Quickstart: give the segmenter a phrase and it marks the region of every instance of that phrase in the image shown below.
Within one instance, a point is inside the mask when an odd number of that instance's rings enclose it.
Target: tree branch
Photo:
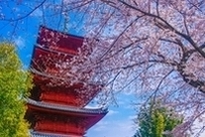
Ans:
[[[147,16],[157,19],[156,22],[157,22],[161,25],[167,29],[168,29],[173,32],[174,32],[185,39],[186,40],[193,46],[196,51],[198,51],[205,59],[205,52],[197,46],[197,45],[190,36],[180,32],[177,30],[165,20],[159,16],[149,13],[146,12],[140,9],[129,4],[122,0],[118,0],[118,1],[127,6]]]
[[[3,19],[2,21],[14,22],[17,21],[21,20],[29,16],[30,15],[36,10],[43,5],[46,1],[47,0],[43,0],[40,4],[35,7],[33,8],[35,9],[33,9],[29,12],[23,16],[20,17],[15,19]]]

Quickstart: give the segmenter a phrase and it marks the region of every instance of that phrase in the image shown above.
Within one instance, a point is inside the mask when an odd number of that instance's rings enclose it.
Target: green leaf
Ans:
[[[31,78],[30,74],[22,69],[21,63],[16,53],[15,48],[11,44],[5,43],[0,43],[0,136],[3,137],[28,137],[29,135],[28,129],[29,125],[25,120],[24,117],[26,110],[24,97],[26,97],[29,95],[28,91],[32,86],[31,82],[32,78]]]

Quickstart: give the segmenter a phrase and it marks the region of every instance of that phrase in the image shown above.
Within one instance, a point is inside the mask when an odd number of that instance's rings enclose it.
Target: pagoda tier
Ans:
[[[52,133],[52,135],[48,133],[47,133],[36,131],[31,130],[30,133],[31,133],[31,137],[82,137],[81,135],[70,135],[58,134]],[[83,137],[86,137],[84,135]]]
[[[39,35],[37,39],[37,44],[38,44],[45,48],[55,50],[53,51],[65,52],[63,53],[77,54],[78,48],[80,48],[83,44],[84,38],[82,37],[69,34],[64,33],[51,29],[48,28],[44,26],[40,26],[40,30],[38,35]]]
[[[92,99],[92,98],[96,96],[100,90],[102,86],[103,85],[91,83],[86,83],[85,87],[84,84],[82,80],[77,83],[72,83],[72,86],[71,84],[71,80],[72,80],[71,76],[65,76],[66,74],[58,72],[61,71],[56,67],[59,61],[64,62],[65,62],[72,58],[73,55],[71,54],[64,53],[55,51],[48,49],[43,48],[39,46],[35,46],[32,63],[31,65],[31,69],[30,69],[33,74],[34,78],[33,78],[36,88],[34,88],[31,92],[31,98],[38,100],[41,100],[66,104],[82,107],[83,107],[89,103]],[[90,91],[88,92],[83,92],[85,91]]]
[[[35,87],[32,89],[30,98],[35,100],[38,101],[51,102],[49,103],[63,104],[67,105],[74,106],[81,108],[87,105],[94,95],[92,94],[97,92],[90,91],[95,89],[91,89],[89,92],[89,94],[87,93],[79,93],[81,92],[77,90],[81,89],[79,88],[82,85],[74,85],[68,88],[56,87],[51,88],[49,87]],[[85,87],[83,85],[83,87],[85,90],[86,91]],[[78,88],[74,89],[74,87],[78,87]],[[95,88],[94,85],[93,88]]]
[[[72,60],[74,56],[78,54],[78,48],[82,47],[84,38],[59,32],[45,27],[41,26],[39,31],[39,35],[37,39],[37,43],[34,47],[32,59],[30,66],[31,73],[33,74],[33,79],[34,87],[30,92],[31,94],[27,102],[28,107],[25,118],[31,123],[31,133],[32,137],[83,137],[86,132],[89,128],[95,124],[107,114],[107,109],[97,108],[99,109],[88,109],[84,107],[99,93],[102,88],[102,85],[97,83],[92,83],[87,79],[76,77],[79,73],[71,70],[74,66],[69,64]],[[81,76],[86,75],[90,75],[91,71],[86,72],[82,72]]]
[[[70,71],[72,70],[68,70],[73,66],[69,66],[69,64],[74,55],[77,55],[78,51],[79,48],[82,47],[84,39],[83,37],[76,36],[59,32],[51,29],[49,29],[43,26],[40,27],[39,35],[37,39],[37,43],[34,47],[34,49],[31,64],[30,66],[31,70],[34,70],[46,75],[58,78],[59,77],[63,78],[70,74],[71,73]]]
[[[80,109],[76,107],[66,105],[61,105],[53,104],[45,102],[33,101],[35,100],[28,99],[28,110],[26,116],[28,120],[29,118],[32,123],[34,123],[31,128],[35,131],[42,132],[47,134],[51,134],[56,133],[54,134],[71,135],[76,135],[83,136],[87,130],[105,116],[106,113],[108,112],[107,109],[97,108],[99,109],[90,109],[84,108]]]

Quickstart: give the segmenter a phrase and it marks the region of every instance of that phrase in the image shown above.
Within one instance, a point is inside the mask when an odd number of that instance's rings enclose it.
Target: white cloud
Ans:
[[[105,121],[103,120],[101,121],[92,128],[89,131],[87,135],[89,137],[132,137],[134,135],[135,131],[133,128],[133,121],[128,119],[123,119],[125,120],[120,120],[116,121],[116,120]]]
[[[99,121],[101,122],[97,123],[93,129],[95,131],[102,131],[106,130],[106,129],[109,124],[109,122],[105,121]]]
[[[42,10],[38,8],[31,14],[31,16],[36,17],[41,17],[43,14]]]
[[[109,116],[119,113],[118,111],[110,110],[109,109],[109,113],[107,115]]]
[[[128,96],[133,95],[131,96],[136,95],[136,92],[135,91],[130,89],[131,90],[126,90],[121,93],[125,95],[126,96]]]
[[[16,37],[18,38],[14,39],[14,42],[18,49],[21,49],[25,47],[25,40],[21,37]]]
[[[127,117],[131,120],[133,120],[137,118],[137,115],[135,115]]]

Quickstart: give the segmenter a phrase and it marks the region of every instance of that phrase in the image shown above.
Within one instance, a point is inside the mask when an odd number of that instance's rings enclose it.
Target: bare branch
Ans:
[[[43,0],[40,4],[33,8],[31,11],[27,12],[28,13],[23,16],[19,17],[15,19],[2,19],[2,21],[13,22],[18,21],[24,19],[29,16],[36,10],[42,6],[46,1],[47,0]]]

